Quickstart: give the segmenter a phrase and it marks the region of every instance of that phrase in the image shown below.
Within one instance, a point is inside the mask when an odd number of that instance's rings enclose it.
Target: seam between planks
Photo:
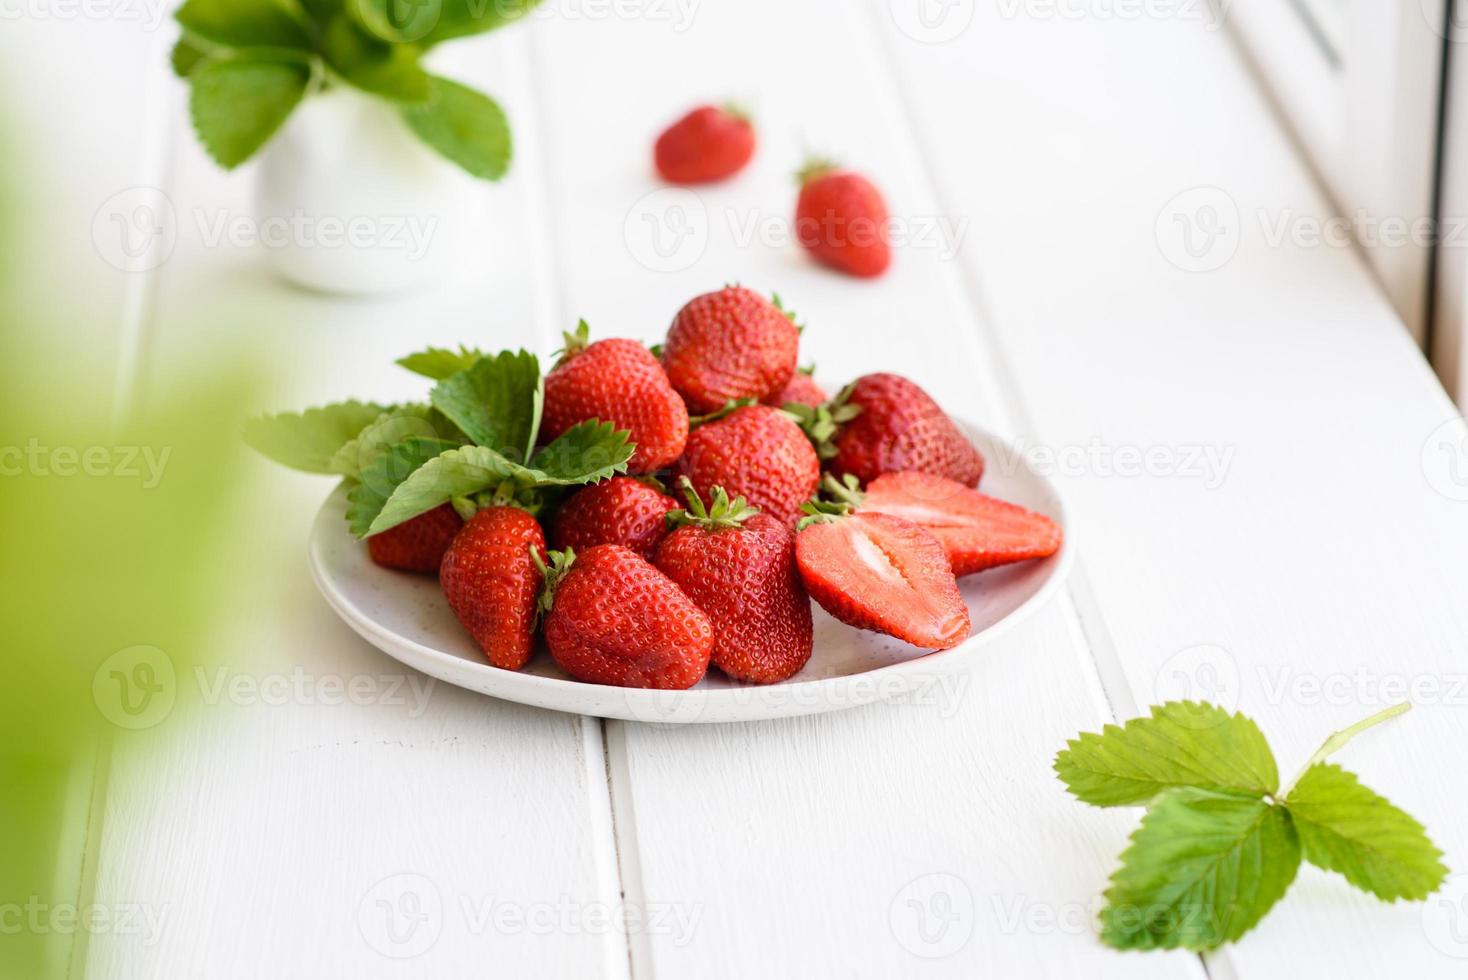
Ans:
[[[1083,669],[1091,686],[1093,702],[1110,721],[1139,713],[1117,648],[1089,582],[1081,555],[1076,555],[1059,601],[1078,638]],[[1035,429],[1014,370],[993,325],[996,320],[975,275],[949,267],[942,271],[957,295],[968,322],[965,333],[978,355],[987,358],[1001,410],[1008,416],[1011,434],[1033,435]],[[932,143],[914,111],[908,81],[902,71],[888,32],[884,32],[877,2],[867,2],[862,17],[879,53],[880,70],[886,73],[895,104],[888,123],[908,138],[916,158],[905,161],[913,178],[939,210],[950,213],[952,198],[936,170],[925,161],[934,159]],[[1238,973],[1226,950],[1196,957],[1202,972],[1212,980],[1236,980]],[[957,255],[965,254],[961,243]]]
[[[617,903],[643,902],[636,848],[635,821],[627,772],[625,738],[615,722],[588,716],[576,716],[582,750],[581,767],[588,791],[587,809],[597,884]],[[536,31],[524,31],[520,47],[520,73],[529,94],[530,118],[514,121],[521,143],[531,151],[520,155],[521,172],[526,175],[534,210],[545,217],[545,222],[526,221],[533,234],[538,224],[545,229],[534,237],[535,305],[541,344],[558,337],[570,301],[559,273],[562,259],[559,210],[543,176],[556,151],[549,114],[541,86],[536,83],[548,64]],[[607,977],[641,978],[653,976],[644,939],[635,944],[625,929],[626,915],[620,917],[623,928],[609,932],[604,962]]]

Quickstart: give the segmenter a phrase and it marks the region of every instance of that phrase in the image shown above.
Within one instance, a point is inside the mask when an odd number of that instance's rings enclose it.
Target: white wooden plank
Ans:
[[[1236,705],[1260,721],[1289,772],[1330,732],[1406,695],[1422,703],[1410,716],[1348,749],[1341,761],[1426,822],[1454,868],[1468,849],[1462,786],[1442,773],[1457,770],[1467,718],[1459,691],[1468,607],[1468,505],[1435,441],[1452,408],[1352,251],[1286,238],[1273,244],[1266,229],[1330,212],[1221,37],[1185,20],[1007,19],[982,6],[971,27],[949,45],[893,45],[946,204],[975,221],[963,259],[984,295],[1036,426],[1054,450],[1101,450],[1101,463],[1117,463],[1121,452],[1159,450],[1157,475],[1128,477],[1086,461],[1065,481],[1086,545],[1088,575],[1136,700],[1143,705],[1188,691]],[[1452,904],[1386,906],[1354,893],[1343,881],[1306,868],[1286,902],[1227,955],[1238,976],[1457,976],[1467,949],[1451,940]],[[1216,215],[1223,233],[1188,255],[1176,234]],[[1215,480],[1186,466],[1186,455],[1201,447],[1229,458]],[[938,93],[964,93],[965,126],[954,126],[952,104]]]
[[[303,542],[328,482],[285,473],[260,460],[252,469],[253,522],[264,530],[239,562],[237,619],[225,625],[205,676],[182,678],[180,712],[167,736],[124,745],[109,807],[98,901],[139,903],[164,918],[160,932],[97,937],[89,963],[91,976],[463,976],[490,971],[515,976],[625,976],[626,945],[609,912],[619,903],[599,724],[485,699],[409,672],[355,637],[318,599],[305,568]],[[355,394],[385,399],[420,396],[425,386],[390,361],[429,342],[551,347],[548,271],[535,244],[543,200],[523,33],[508,32],[445,49],[441,69],[501,96],[516,125],[518,165],[504,184],[475,191],[480,214],[459,277],[439,290],[367,303],[312,294],[282,284],[265,271],[258,252],[208,244],[200,222],[250,216],[250,169],[224,176],[205,159],[191,137],[180,141],[178,175],[166,192],[180,220],[177,247],[164,267],[150,341],[148,385],[162,386],[204,358],[234,358],[268,367],[270,383],[255,408],[300,406]],[[338,685],[363,692],[342,700]]]
[[[755,976],[777,962],[784,973],[815,976],[908,975],[1202,976],[1199,961],[1185,954],[1123,959],[1102,950],[1090,933],[1090,909],[1130,823],[1127,815],[1089,813],[1068,800],[1048,769],[1064,739],[1107,718],[1086,649],[1065,604],[1058,604],[991,651],[957,690],[930,689],[924,701],[770,724],[684,729],[609,723],[609,748],[624,887],[644,903],[698,921],[697,929],[648,929],[631,937],[635,975]],[[566,304],[604,331],[654,340],[688,297],[731,280],[780,293],[808,321],[805,352],[833,384],[869,370],[891,369],[919,379],[953,410],[1013,432],[996,393],[995,365],[983,358],[951,257],[939,248],[907,247],[887,278],[864,284],[814,269],[780,234],[793,208],[800,144],[838,154],[883,184],[895,214],[936,227],[943,218],[927,193],[868,24],[846,6],[771,2],[700,6],[685,30],[651,15],[611,24],[550,19],[535,36],[539,89],[556,134],[549,166],[558,194],[558,241]],[[754,102],[763,142],[756,160],[736,181],[692,194],[661,191],[650,173],[649,148],[658,128],[700,98],[716,101],[732,95]],[[667,235],[664,254],[649,249],[648,217]],[[680,253],[674,236],[682,226],[694,230]]]

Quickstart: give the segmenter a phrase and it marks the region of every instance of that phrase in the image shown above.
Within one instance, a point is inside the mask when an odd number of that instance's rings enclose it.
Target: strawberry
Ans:
[[[795,565],[795,541],[790,526],[753,508],[740,496],[731,502],[722,487],[711,488],[712,503],[707,509],[685,478],[688,508],[668,515],[675,528],[658,547],[654,563],[693,600],[709,618],[713,629],[712,663],[734,679],[756,683],[773,683],[794,676],[810,658],[813,645],[813,628],[809,600]]]
[[[791,404],[804,405],[815,409],[828,400],[827,392],[813,379],[813,367],[798,369],[782,390],[762,400],[763,404],[779,407]]]
[[[693,430],[678,464],[679,474],[690,479],[698,494],[709,503],[711,487],[718,485],[735,494],[745,497],[750,503],[783,523],[794,524],[802,504],[816,492],[820,477],[820,462],[811,444],[794,421],[782,411],[768,406],[741,406],[716,421],[705,422]]]
[[[463,527],[444,556],[440,571],[440,586],[455,615],[485,653],[492,666],[513,670],[521,669],[531,657],[536,611],[536,602],[542,579],[537,566],[546,545],[537,520],[524,510],[510,505],[483,508]]]
[[[551,525],[551,539],[555,550],[584,550],[598,544],[620,544],[650,560],[658,544],[668,532],[664,515],[680,506],[675,499],[636,479],[623,476],[616,476],[576,492],[556,513]]]
[[[747,164],[754,154],[756,142],[755,130],[748,115],[735,106],[717,107],[706,105],[692,110],[662,133],[655,144],[655,165],[664,179],[674,184],[698,184],[722,180],[735,174]]]
[[[863,484],[887,472],[917,470],[945,477],[970,487],[977,486],[984,469],[984,459],[958,427],[926,392],[913,382],[895,374],[881,373],[865,375],[842,390],[832,402],[802,413],[802,425],[830,469],[837,474],[854,474]]]
[[[566,333],[563,356],[545,378],[541,439],[551,441],[573,426],[593,417],[629,430],[636,450],[628,465],[630,473],[650,473],[672,464],[682,452],[688,433],[688,413],[682,400],[673,389],[657,359],[643,345],[628,339],[611,339],[588,343],[589,328],[583,319],[574,334]]]
[[[1048,517],[983,494],[953,480],[916,471],[885,474],[869,483],[864,494],[856,491],[854,477],[844,486],[827,477],[826,488],[835,497],[852,502],[860,512],[876,512],[906,519],[923,527],[942,544],[956,577],[1028,559],[1049,557],[1058,551],[1063,539],[1060,527]]]
[[[464,523],[451,505],[444,504],[366,539],[369,556],[376,564],[390,568],[418,572],[436,572],[446,551]]]
[[[590,683],[639,688],[687,689],[706,674],[714,639],[709,619],[674,582],[640,556],[620,545],[597,545],[579,554],[569,551],[549,553],[549,566],[539,564],[546,583],[539,607],[546,612],[544,636],[554,660],[576,679]]]
[[[796,370],[800,330],[779,306],[754,291],[731,285],[719,291],[703,294],[688,302],[674,318],[663,347],[662,360],[670,381],[694,414],[707,414],[723,408],[729,401],[747,399],[761,400],[783,389]]]
[[[921,527],[897,517],[879,513],[853,512],[844,504],[811,504],[796,536],[796,552],[800,574],[811,597],[836,619],[855,627],[884,633],[921,647],[942,650],[957,645],[970,634],[970,617],[941,544]]]
[[[864,278],[878,276],[886,270],[891,260],[888,211],[882,195],[867,178],[826,161],[815,160],[808,163],[797,175],[801,188],[796,209],[796,237],[817,262],[848,274]]]

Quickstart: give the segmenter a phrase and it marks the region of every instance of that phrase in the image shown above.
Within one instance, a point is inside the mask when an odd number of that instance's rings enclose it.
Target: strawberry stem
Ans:
[[[537,602],[536,617],[538,622],[553,609],[555,593],[561,582],[576,560],[575,551],[569,547],[561,551],[548,551],[544,560],[534,544],[528,546],[535,566],[543,578],[543,585]]]
[[[839,170],[841,166],[838,162],[828,158],[813,156],[808,158],[796,174],[797,183],[802,186]]]
[[[743,399],[731,399],[722,407],[710,413],[700,416],[694,416],[690,418],[690,429],[708,423],[720,420],[740,408],[759,404],[755,398],[745,398]]]
[[[559,366],[583,351],[589,344],[590,327],[584,318],[579,320],[578,325],[574,332],[562,332],[564,348],[552,354],[556,359],[555,366]]]

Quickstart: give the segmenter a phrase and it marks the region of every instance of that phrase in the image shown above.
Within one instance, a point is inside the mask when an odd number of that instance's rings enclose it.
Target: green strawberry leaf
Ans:
[[[1106,894],[1108,904],[1101,913],[1102,940],[1117,949],[1211,949],[1244,935],[1282,897],[1296,875],[1301,855],[1300,841],[1285,809],[1251,796],[1222,794],[1192,789],[1175,789],[1158,796],[1135,833]]]
[[[448,39],[494,30],[524,16],[537,6],[540,0],[348,0],[348,10],[361,26],[380,39],[394,43],[418,43],[426,47]]]
[[[360,538],[387,529],[442,504],[447,498],[441,499],[379,526],[378,521],[389,501],[404,484],[443,454],[458,448],[454,443],[432,438],[409,438],[381,453],[359,473],[359,481],[349,489],[346,518],[353,533]]]
[[[1053,767],[1072,794],[1084,802],[1098,806],[1141,805],[1171,787],[1190,787],[1223,792],[1240,792],[1259,796],[1276,793],[1279,781],[1276,763],[1267,742],[1255,723],[1241,714],[1231,715],[1216,706],[1192,702],[1172,702],[1152,708],[1151,717],[1133,719],[1121,727],[1107,725],[1101,734],[1083,733],[1058,754]]]
[[[232,48],[289,48],[305,51],[312,50],[311,38],[305,26],[294,16],[286,5],[276,0],[186,0],[174,16],[184,29],[210,42]]]
[[[430,77],[419,64],[420,49],[408,44],[389,44],[367,34],[343,15],[337,15],[327,26],[322,39],[322,54],[330,68],[351,85],[366,92],[405,103],[427,102],[431,94]]]
[[[413,372],[435,380],[444,380],[471,367],[484,356],[483,352],[460,344],[458,351],[433,347],[399,358],[395,363]]]
[[[240,55],[217,61],[211,60],[193,69],[189,77],[191,85],[190,111],[194,127],[203,146],[213,159],[227,169],[233,168],[253,155],[276,131],[303,97],[311,80],[310,65],[268,55]]]
[[[170,53],[170,64],[176,76],[180,78],[186,78],[200,65],[210,57],[209,45],[200,39],[190,36],[186,31],[175,44]]]
[[[1428,837],[1424,827],[1411,816],[1359,782],[1356,776],[1334,764],[1318,763],[1306,770],[1285,801],[1299,834],[1306,859],[1316,866],[1341,873],[1350,883],[1387,901],[1406,898],[1419,901],[1438,889],[1447,874],[1440,851]]]
[[[244,435],[246,443],[269,458],[288,467],[313,473],[328,474],[340,472],[332,466],[335,455],[389,409],[378,404],[349,401],[308,409],[300,413],[283,413],[258,416],[246,421]]]
[[[488,491],[500,491],[508,482],[516,493],[535,487],[535,474],[488,448],[470,445],[459,447],[437,440],[412,439],[393,447],[362,474],[362,492],[355,488],[349,496],[352,506],[347,516],[358,537],[379,533],[447,502]]]
[[[512,143],[508,120],[502,108],[488,96],[454,82],[436,76],[431,78],[431,97],[424,103],[405,106],[401,110],[409,127],[431,148],[473,176],[484,180],[498,180],[507,172],[512,154]]]
[[[454,424],[435,409],[426,405],[405,405],[382,414],[336,452],[329,463],[333,472],[355,479],[376,460],[379,455],[394,445],[412,438],[440,439],[453,445],[461,445],[468,440]]]
[[[481,357],[468,368],[441,381],[432,391],[430,397],[434,406],[461,429],[474,443],[491,449],[512,461],[523,464],[529,457],[538,433],[543,401],[543,384],[536,356],[523,350],[518,352],[504,351],[497,355]]]
[[[617,429],[614,424],[592,419],[572,427],[537,453],[531,461],[531,466],[538,474],[541,485],[576,485],[597,482],[626,471],[628,463],[635,451],[635,445],[629,442],[630,431]]]

